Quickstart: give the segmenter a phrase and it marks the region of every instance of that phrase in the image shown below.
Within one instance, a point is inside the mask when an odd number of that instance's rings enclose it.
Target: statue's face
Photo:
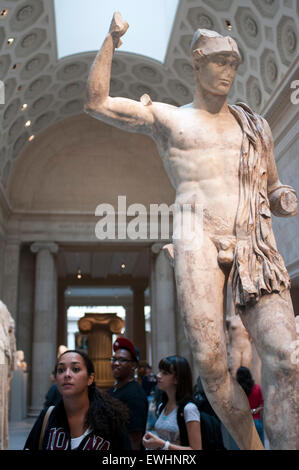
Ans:
[[[227,95],[234,81],[239,63],[238,59],[232,54],[221,53],[217,54],[214,54],[205,58],[199,59],[195,59],[195,75],[197,83],[205,90],[215,95]]]

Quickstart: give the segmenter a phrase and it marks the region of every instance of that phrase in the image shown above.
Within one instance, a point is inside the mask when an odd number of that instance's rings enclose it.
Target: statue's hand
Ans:
[[[122,42],[120,38],[125,34],[129,26],[129,24],[125,21],[123,19],[120,13],[119,12],[115,12],[114,14],[111,22],[109,31],[113,38],[116,49],[117,48],[121,46]]]

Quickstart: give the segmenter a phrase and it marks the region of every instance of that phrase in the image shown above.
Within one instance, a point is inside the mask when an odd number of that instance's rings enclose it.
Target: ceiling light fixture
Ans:
[[[121,269],[125,269],[126,266],[125,263],[122,263],[121,265]]]
[[[9,46],[12,45],[15,39],[16,38],[10,37],[12,38],[8,38],[7,43]]]
[[[27,103],[24,103],[21,107],[21,111],[23,111],[28,107]]]
[[[226,27],[230,32],[232,29],[232,25],[230,21],[229,20],[225,20]]]
[[[81,279],[82,277],[82,273],[80,269],[78,269],[77,272],[77,279]]]
[[[27,122],[26,120],[25,127],[30,127],[31,123],[31,122],[29,119]]]
[[[2,18],[6,16],[7,16],[9,10],[7,9],[3,9],[2,11],[1,9],[0,16],[1,18],[2,16]]]
[[[33,139],[34,141],[35,135],[31,135],[28,139],[28,140],[30,143]]]

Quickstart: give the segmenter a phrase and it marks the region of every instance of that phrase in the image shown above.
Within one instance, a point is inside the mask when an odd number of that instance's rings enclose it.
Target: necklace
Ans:
[[[163,419],[165,420],[168,419],[169,415],[176,409],[176,406],[172,408],[171,408],[170,412],[167,406],[166,404],[166,407],[164,409]]]

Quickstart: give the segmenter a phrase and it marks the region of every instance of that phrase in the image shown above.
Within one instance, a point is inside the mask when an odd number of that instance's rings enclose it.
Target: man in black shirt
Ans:
[[[143,389],[134,379],[134,375],[138,362],[138,354],[132,342],[128,338],[119,337],[115,342],[113,346],[115,353],[111,360],[112,372],[115,379],[115,386],[107,392],[111,395],[126,404],[129,410],[130,418],[127,426],[132,449],[137,450],[142,449],[142,438],[145,432],[147,419],[148,403],[146,395]]]

